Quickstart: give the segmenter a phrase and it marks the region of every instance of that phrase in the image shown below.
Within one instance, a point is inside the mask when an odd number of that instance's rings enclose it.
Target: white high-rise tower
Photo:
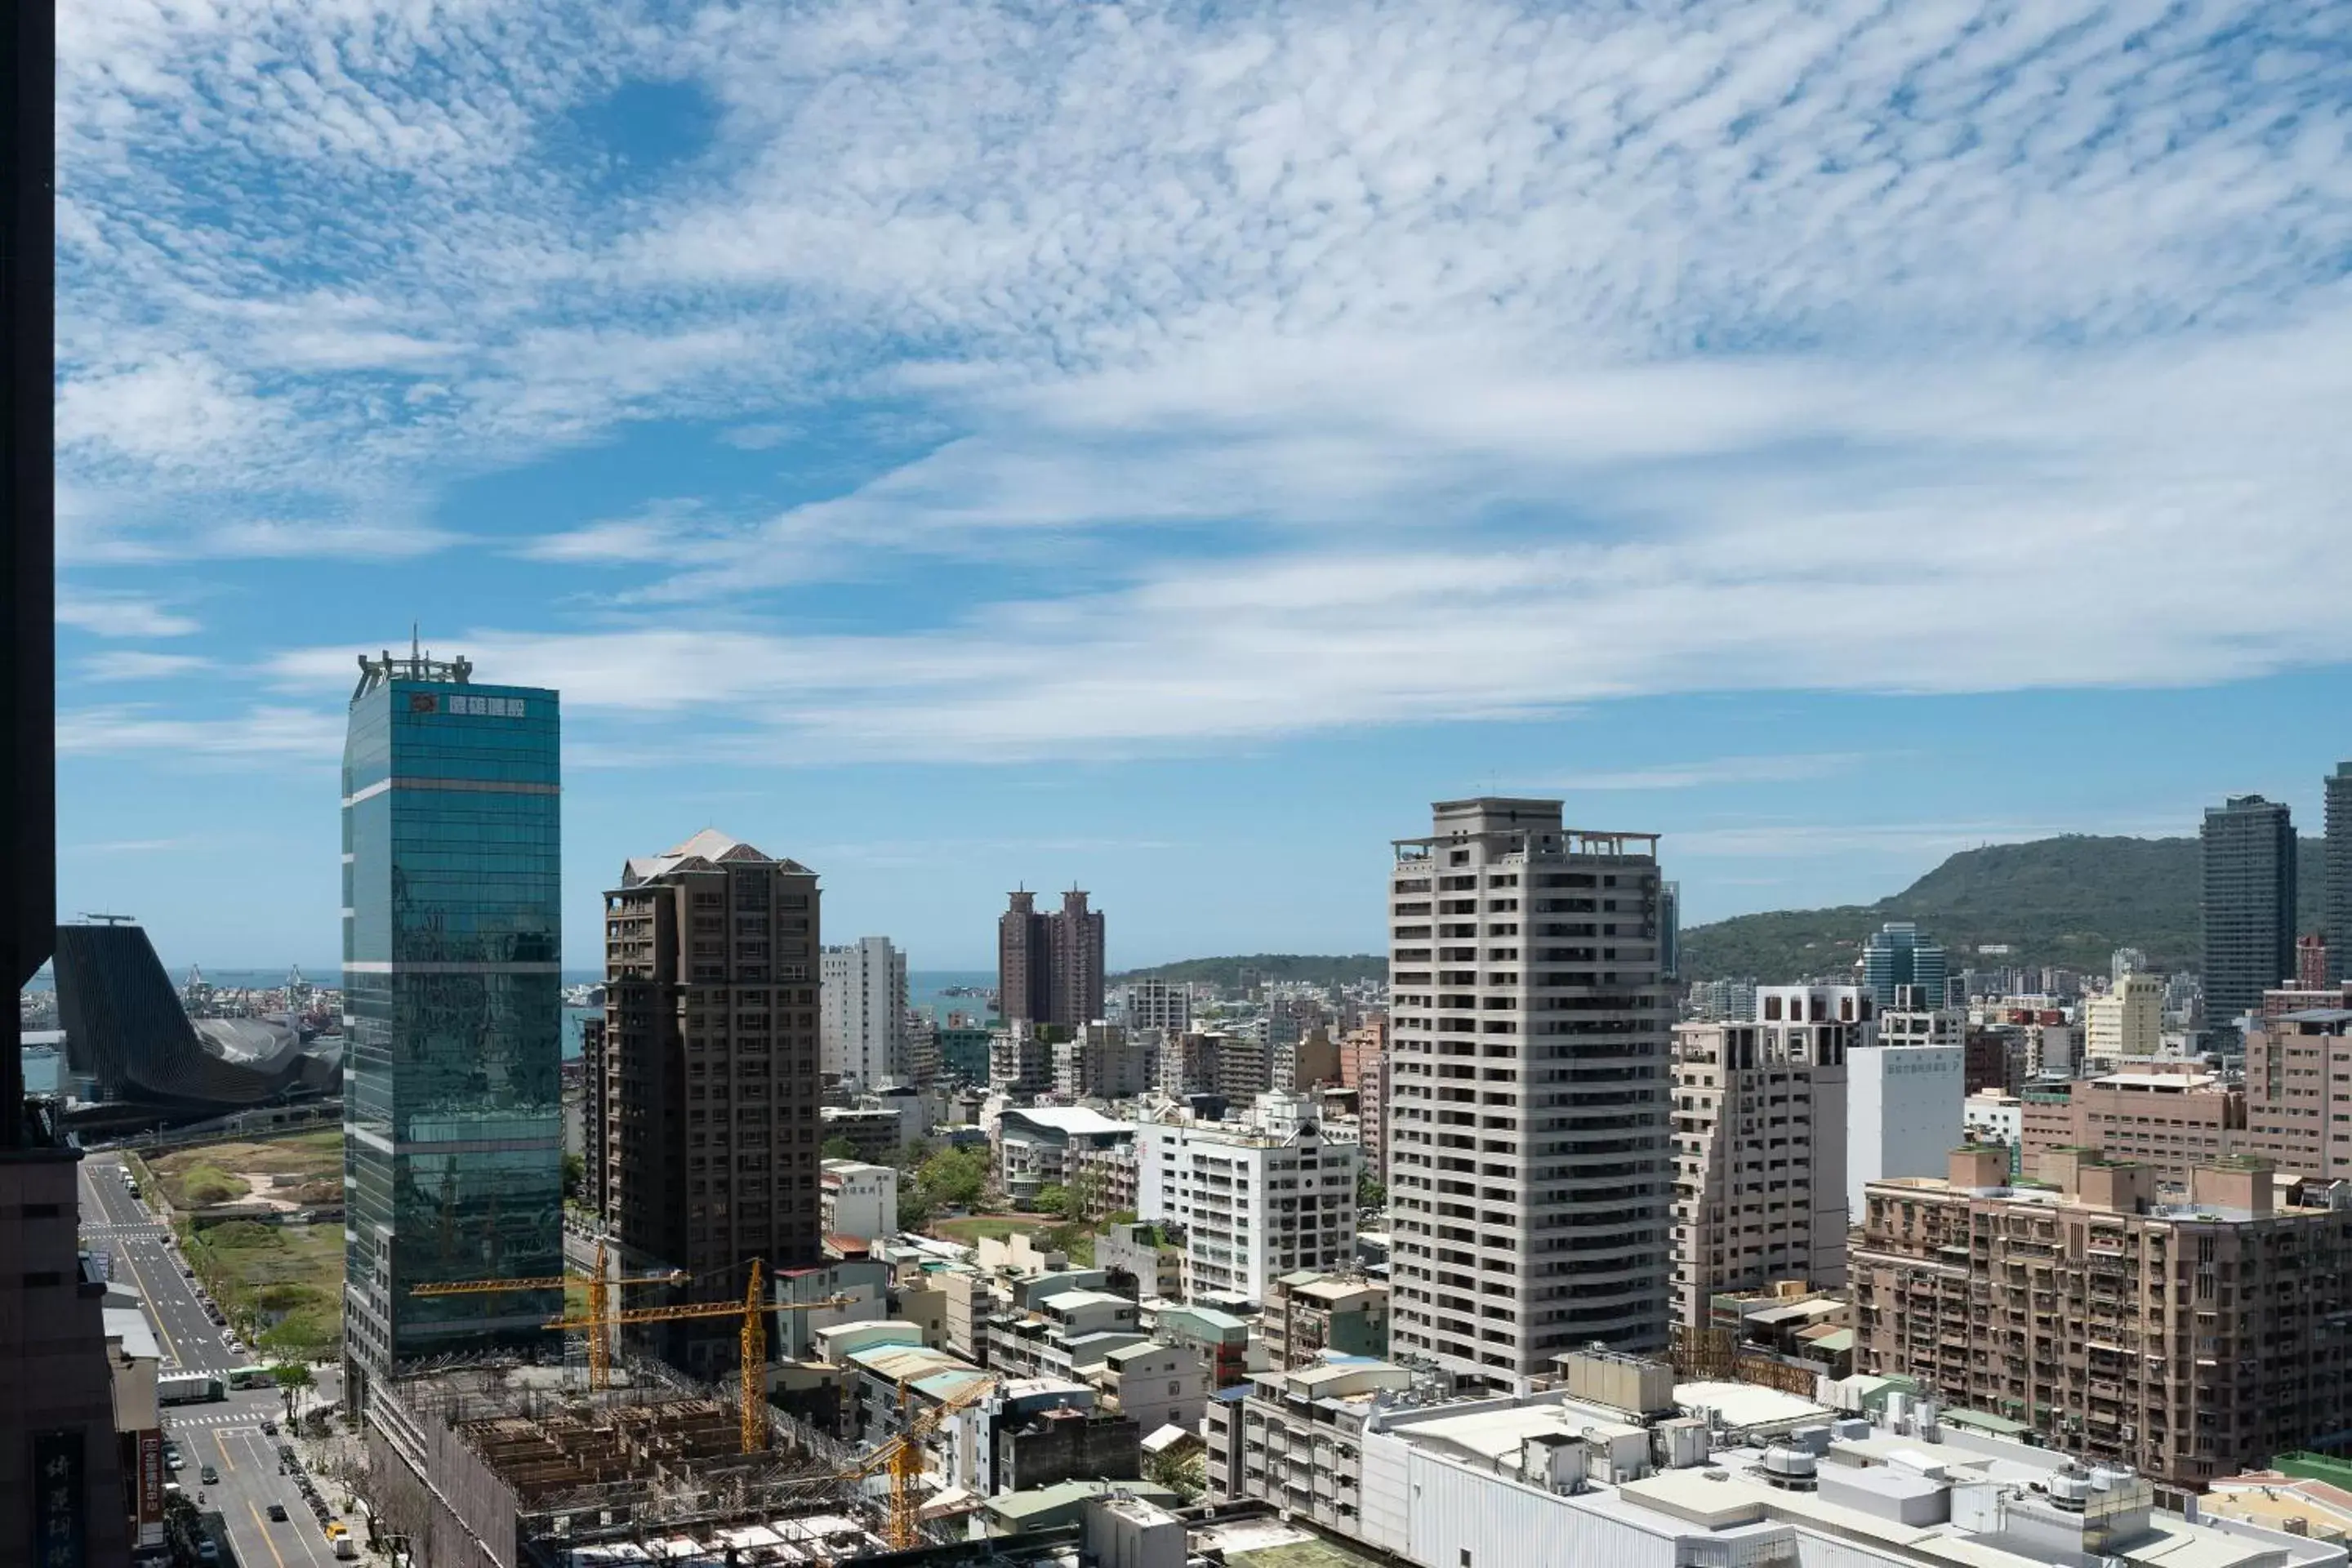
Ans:
[[[848,945],[827,947],[822,952],[821,1030],[821,1070],[840,1075],[866,1090],[909,1081],[912,1074],[906,1016],[909,998],[906,958],[885,936],[868,936]]]
[[[1397,841],[1390,881],[1392,1071],[1388,1143],[1392,1244],[1392,1352],[1432,1360],[1463,1375],[1510,1386],[1551,1371],[1552,1357],[1598,1340],[1628,1350],[1663,1349],[1666,1337],[1671,1173],[1667,1136],[1671,1000],[1660,977],[1660,893],[1655,836],[1564,828],[1559,801],[1482,798],[1435,804],[1432,836]]]

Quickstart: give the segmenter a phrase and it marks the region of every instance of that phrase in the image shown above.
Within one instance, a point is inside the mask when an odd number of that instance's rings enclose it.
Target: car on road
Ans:
[[[278,1432],[278,1426],[274,1419],[266,1416],[261,1419],[260,1428],[266,1436],[276,1436]]]
[[[268,1515],[272,1522],[286,1522],[289,1519],[289,1514],[284,1503],[273,1502],[268,1506]]]
[[[207,1486],[218,1484],[219,1477],[215,1468],[208,1463],[201,1467],[200,1475],[203,1483]]]

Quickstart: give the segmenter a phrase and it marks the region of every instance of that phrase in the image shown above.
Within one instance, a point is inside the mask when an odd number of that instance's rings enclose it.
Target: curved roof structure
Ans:
[[[273,1019],[189,1019],[145,933],[135,924],[63,925],[58,928],[54,972],[69,1072],[97,1079],[100,1097],[109,1101],[145,1104],[165,1110],[209,1111],[257,1104],[289,1094],[331,1091],[341,1083],[340,1041],[320,1050],[308,1047],[292,1024]]]

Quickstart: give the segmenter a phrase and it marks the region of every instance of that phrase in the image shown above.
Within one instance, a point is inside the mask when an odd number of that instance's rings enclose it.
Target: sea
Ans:
[[[986,1021],[994,1017],[987,994],[957,994],[975,989],[984,993],[995,988],[995,971],[910,971],[908,976],[909,1005],[917,1010],[929,1012],[936,1021],[943,1022],[953,1013],[963,1013]],[[562,1056],[566,1061],[577,1059],[583,1052],[583,1025],[585,1019],[601,1016],[602,1008],[566,1006],[564,1010]],[[592,983],[601,976],[565,974],[566,984]]]
[[[952,994],[961,991],[992,989],[997,979],[994,971],[910,971],[908,978],[910,1005],[943,1023],[950,1014],[961,1012],[984,1020],[993,1016],[987,996]],[[23,1054],[27,1091],[37,1093],[62,1093],[64,1071],[63,1054],[28,1047]],[[287,976],[283,970],[223,970],[205,972],[205,979],[224,987],[263,988],[282,985]],[[602,1008],[565,1006],[562,1013],[562,1059],[574,1061],[582,1055],[583,1021],[602,1015]],[[304,974],[315,984],[334,984],[340,978],[340,968],[326,965],[314,970],[305,966]],[[566,984],[596,983],[603,977],[595,972],[567,972],[562,978]],[[48,988],[46,973],[36,983],[39,989]]]

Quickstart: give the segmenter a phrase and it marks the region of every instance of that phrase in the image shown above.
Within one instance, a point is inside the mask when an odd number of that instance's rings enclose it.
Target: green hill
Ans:
[[[1140,980],[1211,984],[1226,989],[1238,988],[1241,970],[1249,968],[1268,980],[1330,985],[1354,981],[1385,979],[1387,968],[1384,957],[1370,954],[1346,955],[1255,954],[1192,959],[1110,975],[1112,984]]]
[[[1886,920],[1912,920],[1946,946],[1955,970],[1977,963],[1979,944],[2008,943],[2010,954],[1982,959],[1983,964],[2056,964],[2103,971],[2115,947],[2140,947],[2158,971],[2198,966],[2200,850],[2198,839],[2070,837],[1990,847],[1957,853],[1902,892],[1872,905],[1748,915],[1689,929],[1682,932],[1682,971],[1687,979],[1748,975],[1769,982],[1845,973],[1852,966],[1865,935]],[[2300,847],[2298,929],[2317,930],[2324,865],[2320,841],[2306,838]]]

